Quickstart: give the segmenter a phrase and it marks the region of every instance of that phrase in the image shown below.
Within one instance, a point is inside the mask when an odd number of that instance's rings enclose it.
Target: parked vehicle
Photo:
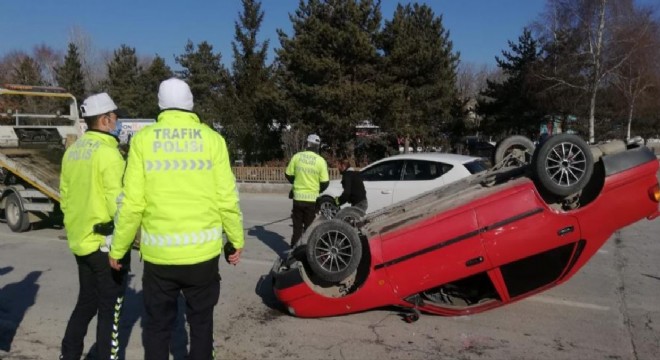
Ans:
[[[562,134],[550,137],[535,150],[529,162],[512,152],[493,168],[416,196],[355,220],[352,224],[338,219],[317,221],[303,236],[302,243],[288,259],[277,259],[272,269],[274,293],[292,315],[303,317],[321,317],[352,313],[385,306],[399,306],[408,313],[407,320],[415,321],[421,312],[443,315],[465,315],[496,308],[541,292],[567,281],[579,271],[615,231],[645,218],[652,220],[659,215],[660,190],[657,176],[659,161],[647,147],[626,148],[624,141],[591,147],[575,135]]]
[[[0,209],[10,229],[15,232],[28,231],[34,222],[48,218],[55,219],[62,215],[59,209],[59,178],[61,161],[66,143],[72,143],[80,136],[82,120],[79,116],[77,103],[75,97],[62,88],[56,87],[17,85],[1,85],[0,93]]]
[[[443,186],[476,173],[484,171],[489,167],[479,158],[461,155],[441,153],[410,153],[391,156],[377,161],[367,166],[360,171],[365,187],[369,204],[368,212],[374,212],[392,204],[409,198],[438,187]],[[329,186],[319,198],[317,202],[321,215],[327,219],[333,218],[339,209],[334,202],[334,197],[341,195],[343,190],[340,180],[332,180]]]

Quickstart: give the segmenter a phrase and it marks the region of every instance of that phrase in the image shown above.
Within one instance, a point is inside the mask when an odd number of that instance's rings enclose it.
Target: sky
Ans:
[[[13,50],[21,50],[31,54],[34,45],[45,44],[57,50],[65,51],[73,28],[82,29],[90,38],[94,49],[112,51],[124,44],[135,48],[140,56],[160,55],[169,65],[176,68],[174,56],[182,54],[187,41],[191,40],[196,44],[205,40],[222,54],[223,62],[229,67],[232,57],[231,43],[234,39],[234,24],[242,8],[240,0],[160,0],[156,1],[136,0],[115,0],[109,1],[87,0],[0,0],[0,58]],[[507,40],[516,42],[524,27],[538,18],[545,6],[546,0],[419,0],[431,7],[436,15],[442,15],[444,27],[449,31],[454,50],[460,52],[461,62],[495,67],[495,56],[501,55],[501,50],[508,50]],[[264,18],[259,34],[259,41],[269,40],[269,63],[274,59],[274,49],[281,47],[275,30],[280,29],[291,35],[291,27],[289,16],[298,6],[298,0],[261,0]],[[382,19],[391,19],[397,4],[409,1],[382,0]]]

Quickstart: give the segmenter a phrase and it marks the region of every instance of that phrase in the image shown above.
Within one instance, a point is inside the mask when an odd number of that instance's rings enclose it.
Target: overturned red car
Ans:
[[[554,135],[534,149],[512,146],[506,157],[490,170],[439,188],[365,216],[352,208],[343,209],[333,220],[317,220],[303,236],[304,244],[294,250],[288,259],[277,259],[272,270],[274,293],[292,315],[303,317],[321,317],[352,313],[385,306],[394,306],[409,309],[407,320],[415,321],[421,312],[445,315],[464,315],[483,311],[507,304],[551,288],[568,280],[588,261],[616,230],[645,218],[654,220],[659,214],[660,191],[657,176],[659,163],[654,153],[645,147],[628,148],[622,141],[590,146],[576,135]]]

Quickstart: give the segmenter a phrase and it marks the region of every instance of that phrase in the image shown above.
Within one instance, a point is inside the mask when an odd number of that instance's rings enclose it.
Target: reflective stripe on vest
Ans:
[[[156,171],[189,171],[212,170],[212,161],[207,159],[167,159],[165,160],[145,160],[145,169],[147,172]]]
[[[294,200],[310,202],[315,202],[319,194],[317,193],[308,193],[294,192]]]
[[[183,246],[190,245],[203,244],[207,242],[218,241],[222,241],[222,227],[218,227],[216,228],[203,230],[196,232],[172,234],[150,234],[143,229],[141,233],[141,245],[149,246],[168,247]]]

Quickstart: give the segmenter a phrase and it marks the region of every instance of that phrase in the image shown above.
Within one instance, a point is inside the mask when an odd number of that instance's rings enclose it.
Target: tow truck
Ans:
[[[65,148],[76,140],[82,133],[81,124],[85,124],[79,115],[77,102],[75,96],[60,87],[2,84],[0,88],[0,218],[4,219],[12,232],[26,232],[37,222],[47,220],[57,223],[61,223],[59,180],[61,161]]]

